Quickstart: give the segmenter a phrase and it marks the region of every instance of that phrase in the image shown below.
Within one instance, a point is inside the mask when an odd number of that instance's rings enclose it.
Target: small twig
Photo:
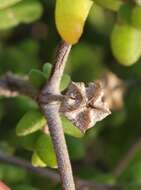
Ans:
[[[129,149],[125,154],[121,160],[119,161],[116,167],[113,172],[113,175],[117,177],[119,177],[125,170],[128,166],[129,164],[132,160],[138,151],[141,147],[141,138],[139,138]]]
[[[3,96],[8,98],[11,97],[15,97],[20,95],[24,95],[30,97],[34,99],[35,98],[37,93],[35,89],[33,87],[25,77],[21,77],[13,74],[12,73],[8,73],[1,79],[0,80],[0,96]]]
[[[58,174],[54,171],[47,168],[41,168],[33,167],[29,162],[16,157],[17,156],[11,156],[4,153],[0,151],[0,162],[11,164],[22,168],[41,177],[46,178],[48,178],[52,180],[53,182],[58,183],[60,182],[60,178]],[[112,185],[105,184],[99,183],[97,183],[93,181],[89,181],[76,178],[76,187],[81,190],[88,188],[88,189],[105,190],[112,190],[119,189],[116,186]]]
[[[60,179],[59,175],[55,172],[49,169],[40,168],[34,167],[28,162],[19,158],[15,157],[16,156],[11,156],[0,151],[0,161],[6,163],[12,164],[13,165],[18,166],[24,169],[25,169],[30,172],[35,173],[42,177],[49,178],[50,178],[55,182],[59,182],[60,180]]]
[[[78,189],[79,190],[120,190],[121,186],[119,185],[112,185],[108,184],[96,183],[92,181],[83,180],[79,179],[80,180],[77,180],[76,186]]]
[[[27,78],[23,76],[23,77],[10,73],[6,73],[0,80],[0,96],[6,97],[6,98],[19,96],[22,95],[33,98],[34,99],[36,98],[37,92],[30,83]],[[124,85],[128,87],[130,87],[141,84],[141,81],[139,80],[128,80],[124,81]],[[122,85],[115,86],[113,89],[113,91],[119,88],[123,87],[123,83]]]
[[[61,102],[55,101],[51,103],[43,103],[44,98],[48,99],[48,95],[60,95],[60,83],[64,70],[65,65],[71,48],[71,46],[64,42],[60,42],[62,43],[58,46],[55,56],[54,65],[50,78],[47,82],[40,94],[39,99],[39,103],[42,110],[47,120],[49,128],[53,143],[56,154],[58,164],[59,172],[61,177],[62,185],[63,190],[75,190],[75,188],[72,171],[71,165],[69,157],[65,139],[61,121],[59,113],[60,103]]]

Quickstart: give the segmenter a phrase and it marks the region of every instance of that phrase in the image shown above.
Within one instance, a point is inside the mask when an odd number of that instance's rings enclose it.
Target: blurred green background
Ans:
[[[100,122],[93,128],[89,130],[83,138],[78,139],[70,136],[66,136],[73,168],[74,174],[82,179],[93,180],[99,183],[123,184],[123,189],[137,190],[141,189],[141,147],[139,147],[126,169],[117,176],[113,174],[119,162],[130,148],[141,136],[141,126],[140,122],[141,108],[141,90],[140,83],[135,82],[141,80],[141,59],[137,63],[130,67],[124,67],[117,63],[112,54],[110,46],[110,34],[116,19],[116,13],[105,9],[95,4],[90,13],[86,23],[84,33],[78,44],[73,46],[66,69],[66,73],[70,75],[73,81],[80,81],[89,82],[100,78],[107,69],[116,74],[120,79],[127,83],[134,80],[134,82],[127,86],[126,92],[124,96],[124,105],[118,110],[113,111],[112,115]],[[22,76],[28,75],[31,69],[41,69],[44,62],[51,62],[55,48],[60,39],[55,26],[54,15],[54,11],[55,1],[51,0],[40,0],[43,10],[40,18],[26,22],[21,22],[10,28],[0,30],[0,75],[2,76],[9,71]],[[28,98],[23,97],[11,98],[6,99],[2,97],[0,99],[0,150],[30,161],[31,152],[24,149],[20,141],[15,132],[15,128],[19,120],[27,111],[36,107],[33,101]],[[0,162],[0,179],[4,181],[14,190],[43,190],[48,189],[54,190],[61,189],[60,185],[53,182],[49,179],[44,179],[36,175],[31,174],[23,169]]]

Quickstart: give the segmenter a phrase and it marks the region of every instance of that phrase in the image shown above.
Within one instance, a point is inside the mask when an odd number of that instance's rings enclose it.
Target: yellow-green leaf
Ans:
[[[13,7],[13,9],[18,20],[22,23],[29,23],[34,21],[41,17],[43,9],[42,5],[41,4],[38,0],[23,0],[23,1],[17,4]]]
[[[79,138],[84,136],[84,134],[76,127],[66,118],[62,116],[61,117],[61,118],[63,126],[64,133],[71,136]]]
[[[46,81],[46,77],[45,77],[44,73],[39,70],[35,69],[32,69],[29,74],[28,77],[29,75],[29,79],[32,84],[37,88],[39,89],[44,85]]]
[[[55,12],[56,24],[58,31],[62,38],[63,39],[68,43],[70,44],[74,44],[77,43],[83,32],[84,25],[89,12],[93,2],[92,0],[57,0],[56,3],[56,8]]]
[[[41,134],[38,140],[37,139],[36,148],[35,150],[43,162],[45,162],[47,165],[48,166],[52,168],[57,168],[57,164],[56,157],[54,149],[51,138],[49,135],[45,134]]]
[[[0,9],[4,9],[13,5],[21,1],[22,0],[0,0]]]
[[[85,146],[83,142],[79,139],[74,138],[70,137],[67,138],[67,143],[70,156],[71,159],[74,160],[79,160],[83,159],[83,158],[85,155]]]
[[[25,114],[21,119],[18,124],[16,128],[16,132],[18,136],[23,136],[33,133],[38,130],[44,127],[46,123],[46,120],[42,113],[41,113],[38,111],[37,111],[33,110],[35,111],[30,111]]]
[[[67,88],[67,87],[69,84],[71,80],[70,76],[68,74],[64,74],[62,78],[60,86],[60,90],[62,91]]]
[[[46,163],[43,162],[36,152],[34,152],[32,156],[32,165],[35,167],[46,167],[47,166]]]
[[[21,136],[17,139],[18,145],[22,146],[24,149],[31,151],[33,151],[35,147],[36,142],[40,134],[40,131],[36,131],[38,132],[35,132],[31,134],[25,136]]]
[[[105,8],[115,11],[117,11],[120,7],[123,2],[120,0],[94,0],[94,2],[95,2],[99,5]]]
[[[141,36],[141,32],[135,28],[130,25],[126,24],[116,24],[114,28],[111,35],[111,45],[113,53],[113,54],[118,61],[120,63],[126,66],[129,66],[135,63],[139,58],[141,54],[141,48],[139,48],[140,46]]]
[[[9,29],[18,25],[19,23],[19,21],[16,17],[12,8],[8,8],[4,10],[0,10],[0,30],[4,30]]]
[[[51,71],[52,65],[49,63],[45,63],[43,66],[43,72],[45,75],[47,80],[49,78]]]

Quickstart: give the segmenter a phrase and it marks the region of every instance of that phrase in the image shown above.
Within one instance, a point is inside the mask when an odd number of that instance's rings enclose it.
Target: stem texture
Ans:
[[[61,79],[64,71],[65,66],[69,53],[71,49],[71,46],[64,42],[61,42],[57,49],[55,56],[53,68],[50,78],[47,82],[40,94],[39,99],[40,106],[47,120],[49,128],[53,143],[56,154],[58,165],[59,172],[61,177],[62,185],[63,190],[75,190],[74,180],[73,177],[71,165],[67,148],[63,130],[61,121],[59,113],[60,103],[61,102],[55,101],[54,101],[50,103],[43,103],[44,101],[43,100],[48,98],[48,96],[53,95],[60,95],[60,89],[59,91]]]

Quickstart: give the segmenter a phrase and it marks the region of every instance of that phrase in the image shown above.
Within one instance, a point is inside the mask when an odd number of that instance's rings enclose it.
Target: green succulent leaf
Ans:
[[[23,0],[23,1],[17,4],[13,7],[14,12],[16,16],[21,23],[29,23],[34,21],[40,18],[42,14],[43,9],[41,3],[37,0]]]
[[[75,160],[79,160],[83,158],[85,155],[85,148],[84,143],[80,140],[72,137],[68,137],[67,140],[68,148],[71,159]]]
[[[111,37],[111,45],[113,53],[113,54],[118,61],[120,63],[126,66],[129,66],[134,64],[139,58],[141,54],[141,48],[138,47],[140,47],[140,43],[141,35],[140,31],[130,25],[126,24],[116,24],[112,32]]]
[[[40,88],[44,85],[46,81],[49,77],[51,72],[51,69],[52,67],[50,63],[45,63],[47,64],[44,64],[43,68],[43,72],[40,72],[42,71],[36,69],[32,69],[30,73],[29,74],[29,78],[32,84],[39,89]],[[61,81],[60,90],[63,91],[69,84],[71,80],[70,76],[66,74],[64,74]]]
[[[23,0],[0,0],[0,9],[4,9],[13,5],[14,5],[19,2]]]
[[[46,167],[47,166],[46,163],[43,162],[36,152],[34,152],[32,156],[32,165],[35,167]]]
[[[105,8],[115,11],[117,11],[120,7],[122,3],[122,1],[120,0],[94,0],[94,2],[95,2],[99,5]]]
[[[4,30],[9,29],[16,26],[21,23],[29,23],[34,21],[41,17],[42,13],[42,8],[41,3],[37,0],[22,0],[24,1],[18,0],[5,0],[1,2],[8,2],[2,5],[4,6],[8,8],[4,9],[0,10],[0,25],[0,30]],[[8,5],[10,6],[10,3],[14,6],[9,7],[8,6]],[[1,9],[2,4],[0,2],[0,9]]]
[[[12,184],[21,183],[24,179],[25,181],[26,175],[26,171],[21,168],[11,165],[7,164],[0,164],[0,172],[2,175],[2,176],[1,180],[5,180]]]
[[[68,43],[69,44],[74,44],[78,42],[83,32],[84,26],[90,10],[93,4],[93,1],[89,0],[85,0],[73,1],[73,5],[72,2],[72,0],[64,0],[66,1],[61,0],[57,0],[56,2],[55,15],[55,20],[57,29],[62,39]]]
[[[79,138],[84,136],[84,134],[76,127],[66,118],[63,116],[61,116],[61,118],[63,126],[64,133],[71,136]]]
[[[44,163],[45,162],[47,165],[48,166],[52,168],[56,168],[57,166],[56,156],[54,150],[54,149],[51,138],[49,135],[45,134],[41,134],[37,141],[35,150],[36,152]]]
[[[16,128],[16,134],[19,136],[25,136],[35,132],[36,131],[37,131],[45,126],[46,122],[46,120],[42,113],[41,113],[38,111],[32,110],[34,111],[30,111],[25,114],[20,120]]]
[[[61,81],[60,90],[63,91],[66,87],[67,89],[67,87],[71,80],[70,76],[68,74],[64,74]],[[45,63],[43,67],[43,71],[46,77],[46,79],[48,79],[50,75],[52,66],[50,63]]]
[[[13,8],[8,8],[4,10],[0,10],[0,30],[4,30],[9,29],[18,25],[19,23],[19,21],[16,17],[13,10],[11,9]]]
[[[49,63],[45,63],[43,66],[43,72],[45,75],[47,80],[49,78],[51,71],[52,65]]]
[[[62,91],[67,88],[67,87],[69,84],[71,80],[70,76],[68,74],[64,74],[62,78],[60,86],[60,90]]]
[[[38,132],[35,132],[31,134],[24,136],[20,136],[18,139],[18,145],[22,146],[23,148],[30,151],[34,151],[35,145],[38,138],[40,134],[40,131],[36,131]]]
[[[34,86],[38,89],[39,89],[44,85],[46,81],[46,77],[45,77],[44,73],[39,70],[35,69],[32,69],[29,74],[29,79]]]

